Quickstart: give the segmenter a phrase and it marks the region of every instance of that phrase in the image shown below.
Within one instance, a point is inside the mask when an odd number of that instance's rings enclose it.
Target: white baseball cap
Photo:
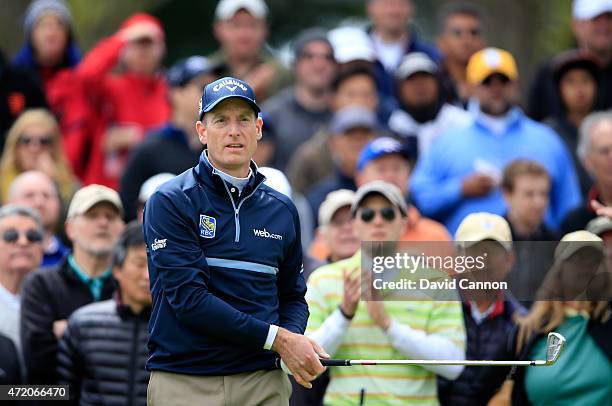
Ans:
[[[588,247],[592,247],[600,251],[603,251],[603,240],[596,235],[588,231],[582,230],[577,231],[566,234],[560,241],[555,250],[555,259],[563,261],[567,259],[577,251],[582,248]]]
[[[438,70],[436,63],[426,54],[422,52],[415,52],[405,55],[396,71],[396,78],[400,80],[404,80],[417,73],[422,72],[432,74],[436,74]]]
[[[165,173],[157,174],[147,179],[142,185],[139,191],[138,201],[142,202],[146,202],[153,194],[157,189],[160,186],[164,183],[176,177],[176,175],[171,173]]]
[[[347,189],[339,189],[329,193],[319,208],[318,215],[319,225],[324,226],[328,225],[337,211],[343,207],[350,207],[354,199],[355,192]]]
[[[364,30],[357,27],[347,26],[338,28],[331,30],[328,34],[328,38],[333,48],[335,58],[338,63],[345,63],[358,60],[373,62],[377,59],[374,47],[370,38]]]
[[[485,212],[472,213],[465,217],[459,226],[455,234],[455,241],[464,247],[468,247],[485,240],[493,240],[498,242],[507,250],[512,250],[512,236],[509,224],[504,218],[498,215]]]
[[[594,18],[600,15],[608,12],[612,12],[612,0],[574,0],[573,5],[573,10],[572,14],[575,19],[580,20],[589,20]]]
[[[103,202],[107,202],[114,206],[121,215],[123,215],[123,207],[118,193],[114,190],[102,185],[92,184],[78,190],[74,195],[71,201],[66,218],[70,218],[84,214],[97,204]]]
[[[264,19],[267,17],[269,10],[266,4],[263,0],[220,0],[216,8],[215,15],[216,20],[224,21],[232,18],[239,10],[243,9],[256,18],[260,19]]]
[[[270,167],[260,167],[257,171],[266,177],[264,184],[278,191],[291,199],[293,194],[292,188],[287,178],[284,173],[277,169]]]

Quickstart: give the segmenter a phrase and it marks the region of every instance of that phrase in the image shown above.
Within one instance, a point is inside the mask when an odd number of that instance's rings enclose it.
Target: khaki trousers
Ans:
[[[265,371],[258,371],[226,376],[197,376],[157,371],[151,372],[147,393],[147,406],[194,406],[198,405],[207,406],[287,406],[292,391],[290,382],[286,374],[281,370]]]

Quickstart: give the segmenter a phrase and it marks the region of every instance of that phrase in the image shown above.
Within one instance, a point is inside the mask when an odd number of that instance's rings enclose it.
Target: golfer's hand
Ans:
[[[354,270],[349,271],[343,270],[344,289],[341,307],[343,313],[351,319],[354,315],[358,306],[361,292],[360,285],[360,276],[358,271]]]
[[[325,371],[318,357],[329,358],[329,356],[316,342],[305,336],[293,333],[283,328],[279,328],[272,349],[277,352],[293,375],[297,383],[309,389],[312,388],[311,382],[319,375]]]

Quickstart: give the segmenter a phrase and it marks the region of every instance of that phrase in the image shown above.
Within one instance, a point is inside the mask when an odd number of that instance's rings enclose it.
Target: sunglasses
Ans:
[[[26,239],[31,243],[37,243],[42,241],[43,237],[41,233],[38,230],[32,229],[27,230],[24,234],[21,233],[15,229],[10,229],[5,231],[1,238],[8,243],[16,243],[21,235],[25,235]]]
[[[378,211],[384,220],[388,222],[392,222],[396,217],[396,213],[393,207],[383,207]],[[360,213],[360,217],[363,222],[368,223],[372,221],[375,216],[377,211],[371,208],[363,208]]]
[[[53,141],[53,137],[51,136],[46,136],[41,138],[30,136],[24,135],[22,136],[21,136],[19,140],[19,144],[24,146],[28,146],[32,144],[35,144],[42,147],[47,147],[52,145]]]

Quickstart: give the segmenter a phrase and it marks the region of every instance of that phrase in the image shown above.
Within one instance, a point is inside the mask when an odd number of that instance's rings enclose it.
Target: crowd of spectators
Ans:
[[[158,18],[137,12],[85,53],[79,47],[71,11],[64,0],[32,0],[24,17],[25,44],[12,58],[0,52],[0,384],[68,384],[73,404],[146,404],[147,328],[151,304],[145,244],[140,224],[146,201],[160,184],[196,165],[203,150],[195,129],[203,87],[224,75],[236,77],[250,83],[262,108],[263,136],[254,159],[270,185],[293,199],[299,213],[310,316],[306,333],[334,358],[495,359],[545,359],[545,333],[555,330],[565,335],[569,345],[557,368],[524,369],[430,366],[330,368],[308,391],[294,383],[292,405],[341,404],[411,404],[476,405],[497,404],[608,404],[612,398],[612,299],[553,300],[559,292],[574,292],[582,274],[590,275],[612,266],[612,6],[611,0],[574,0],[569,14],[577,46],[545,60],[533,78],[519,78],[529,84],[527,108],[520,105],[518,64],[511,52],[487,41],[486,16],[475,4],[451,1],[437,12],[435,43],[426,41],[412,23],[416,10],[412,0],[364,0],[367,27],[307,28],[292,40],[292,59],[287,67],[266,44],[271,11],[263,0],[219,0],[210,27],[220,47],[210,56],[188,55],[165,68],[166,32]],[[488,255],[494,279],[509,281],[511,289],[453,301],[364,301],[361,292],[362,241],[459,243],[471,256]],[[548,251],[522,242],[559,242]],[[610,289],[612,281],[602,279],[599,288]]]

